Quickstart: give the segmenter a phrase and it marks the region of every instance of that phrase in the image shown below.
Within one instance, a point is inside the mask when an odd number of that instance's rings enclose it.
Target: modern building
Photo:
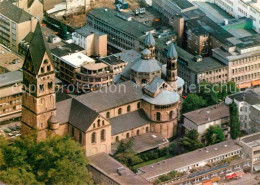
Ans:
[[[107,56],[107,34],[94,30],[92,27],[88,26],[85,26],[81,28],[76,30],[75,31],[72,35],[73,42],[86,50],[86,54],[89,56],[99,56],[103,57]]]
[[[260,33],[260,7],[260,2],[256,0],[231,0],[233,1],[227,0],[229,1],[223,0],[215,0],[214,3],[218,6],[224,10],[228,13],[236,18],[245,17],[252,19],[253,23],[253,28],[256,32]]]
[[[4,0],[0,2],[0,43],[17,52],[18,52],[18,45],[24,38],[29,32],[33,32],[37,23],[37,19],[25,11],[19,8],[10,2],[10,1]]]
[[[251,132],[253,133],[260,132],[260,104],[255,104],[257,105],[252,105],[250,108],[249,123],[250,129],[251,127]]]
[[[135,43],[136,39],[142,36],[147,34],[148,32],[153,30],[153,28],[151,28],[135,20],[130,16],[122,12],[120,13],[114,10],[106,8],[97,8],[87,13],[87,24],[95,29],[99,31],[107,34],[108,40],[108,44],[120,50],[125,50],[134,49],[135,47]]]
[[[251,107],[260,103],[260,96],[252,90],[246,90],[248,91],[240,92],[236,93],[226,97],[225,102],[226,104],[230,104],[234,101],[238,108],[239,114],[240,128],[248,133],[252,133],[254,128],[251,128],[250,125]]]
[[[9,72],[16,71],[22,68],[23,63],[24,59],[15,53],[13,52],[9,49],[0,45],[0,74]]]
[[[104,153],[102,153],[89,157],[90,164],[88,168],[90,172],[93,176],[94,181],[99,184],[100,183],[107,185],[115,184],[116,185],[128,185],[133,184],[152,185],[152,183],[146,180],[140,176],[135,174],[129,169],[120,163],[110,156]]]
[[[175,136],[177,132],[177,120],[179,115],[180,103],[183,82],[178,80],[177,75],[177,53],[173,43],[168,51],[167,68],[167,78],[163,79],[160,63],[155,58],[155,41],[152,35],[148,34],[145,42],[147,48],[142,52],[140,57],[131,62],[132,66],[128,68],[130,75],[130,79],[111,87],[111,86],[102,89],[98,91],[85,94],[56,102],[56,95],[54,91],[55,75],[55,69],[49,49],[42,32],[40,25],[38,24],[34,33],[23,67],[25,90],[23,97],[22,122],[22,134],[30,134],[32,130],[37,130],[37,136],[38,140],[42,140],[46,138],[47,134],[60,135],[70,135],[76,139],[85,149],[87,157],[101,153],[110,153],[112,143],[125,139],[151,132],[157,133],[166,139]],[[28,87],[33,83],[37,88],[34,90]],[[36,42],[40,47],[39,48],[33,47]]]
[[[0,74],[0,123],[5,121],[19,119],[21,118],[22,104],[22,96],[23,92],[22,89],[23,73],[20,71],[12,71],[14,72],[3,73],[5,74]]]
[[[219,104],[200,109],[183,114],[184,119],[184,123],[183,125],[186,130],[196,130],[200,135],[202,137],[210,126],[220,126],[223,130],[226,139],[230,139],[230,129],[229,125],[230,121],[229,106],[224,103],[220,103],[222,104]]]

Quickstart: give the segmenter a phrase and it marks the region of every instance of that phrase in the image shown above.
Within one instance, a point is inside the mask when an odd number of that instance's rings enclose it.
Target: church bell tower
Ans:
[[[48,45],[43,34],[39,23],[38,23],[34,32],[25,60],[23,67],[23,72],[24,92],[22,100],[22,134],[26,135],[36,131],[38,141],[46,138],[48,133],[49,126],[48,125],[48,121],[51,117],[56,115],[56,105],[55,107],[56,99],[54,87],[55,85],[55,69],[49,49]]]
[[[178,55],[175,47],[173,43],[171,43],[170,47],[167,54],[167,82],[172,86],[175,91],[177,91],[177,61]]]

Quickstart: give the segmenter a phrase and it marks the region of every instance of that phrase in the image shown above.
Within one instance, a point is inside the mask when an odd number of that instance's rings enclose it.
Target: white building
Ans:
[[[234,101],[238,108],[239,114],[240,127],[241,129],[247,131],[245,132],[250,132],[251,128],[250,127],[250,116],[251,112],[250,110],[251,106],[255,105],[260,103],[260,97],[258,94],[251,90],[247,90],[247,91],[236,93],[227,97],[226,96],[225,102],[226,104],[230,104]]]
[[[253,28],[256,32],[260,33],[260,1],[258,0],[215,0],[214,3],[218,6],[224,10],[228,13],[236,18],[245,17],[252,19],[253,23]]]

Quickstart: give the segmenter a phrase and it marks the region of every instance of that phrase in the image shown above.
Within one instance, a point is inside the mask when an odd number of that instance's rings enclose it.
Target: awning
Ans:
[[[252,86],[256,86],[260,85],[260,80],[257,80],[252,82]]]
[[[245,173],[242,171],[238,171],[236,172],[235,173],[237,177],[242,177]]]
[[[251,82],[246,82],[248,83],[239,84],[236,86],[240,89],[243,89],[251,87]]]
[[[253,167],[256,172],[260,171],[260,165],[254,165]]]
[[[213,185],[212,181],[210,180],[202,182],[202,185]]]
[[[216,182],[222,179],[219,177],[215,177],[211,179],[212,182]]]
[[[231,179],[236,177],[236,175],[233,171],[233,173],[226,174],[226,179]]]

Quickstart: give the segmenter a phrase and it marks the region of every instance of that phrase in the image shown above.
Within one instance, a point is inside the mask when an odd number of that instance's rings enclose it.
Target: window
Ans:
[[[44,64],[47,64],[48,62],[47,58],[45,61],[44,59]]]
[[[53,83],[52,82],[48,82],[48,88],[51,89],[53,88]]]
[[[116,142],[119,142],[119,136],[116,136]]]
[[[74,138],[74,127],[72,127],[72,135]]]
[[[146,79],[142,79],[141,82],[142,84],[146,84],[147,82],[147,80]]]
[[[103,119],[102,123],[103,127],[105,125],[105,121]]]
[[[129,104],[127,107],[127,112],[130,112],[131,110],[131,106]]]
[[[156,115],[156,119],[157,121],[161,121],[161,113],[157,112]]]
[[[98,127],[100,127],[100,120],[97,121]]]
[[[146,132],[149,132],[149,127],[146,127]]]
[[[96,128],[95,122],[93,125],[93,128]]]
[[[105,130],[102,130],[101,133],[101,141],[105,141]]]
[[[120,107],[118,110],[118,115],[122,114],[122,109]]]
[[[83,133],[79,132],[79,139],[80,145],[82,142],[82,134]]]
[[[50,65],[47,66],[47,71],[49,72],[51,69]]]
[[[91,143],[96,143],[96,133],[94,131],[91,136]]]
[[[129,138],[130,136],[130,134],[128,132],[126,135],[126,138]]]
[[[44,67],[41,67],[41,73],[44,73]]]
[[[107,112],[106,114],[106,118],[110,118],[110,112]]]
[[[170,111],[169,115],[169,119],[172,120],[173,118],[173,111]]]
[[[141,106],[140,102],[138,102],[137,107],[139,110],[141,107]]]
[[[140,135],[140,132],[138,128],[137,133],[137,135]]]
[[[40,91],[44,91],[44,84],[42,84],[38,87],[40,87]]]

